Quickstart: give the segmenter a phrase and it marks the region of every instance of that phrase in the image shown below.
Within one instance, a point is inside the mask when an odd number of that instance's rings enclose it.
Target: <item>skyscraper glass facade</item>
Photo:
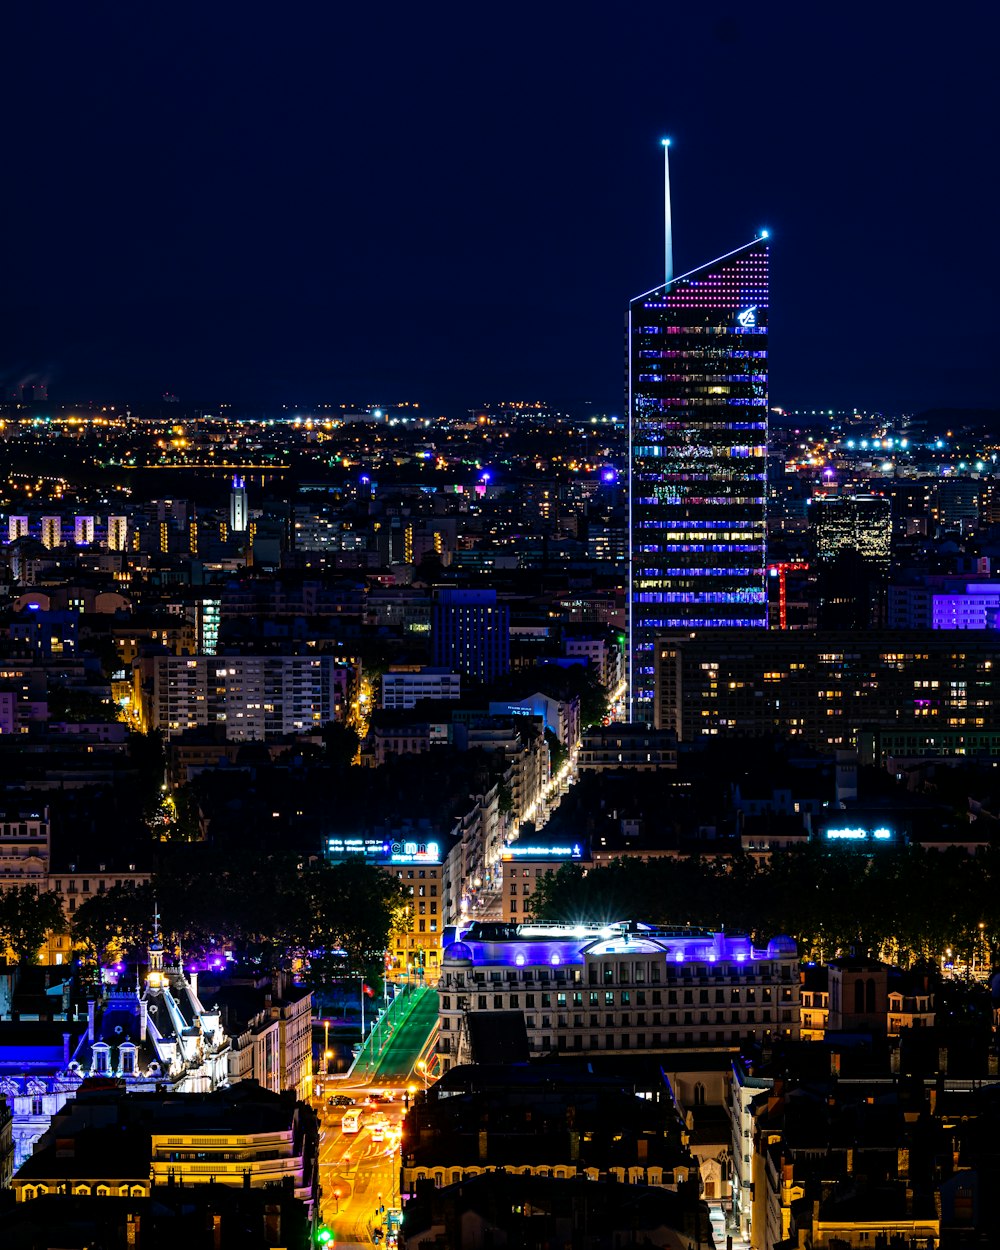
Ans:
[[[629,457],[629,688],[632,720],[652,720],[655,689],[654,639],[667,632],[707,627],[766,627],[765,520],[768,365],[767,351],[768,245],[763,237],[631,301],[628,315]]]

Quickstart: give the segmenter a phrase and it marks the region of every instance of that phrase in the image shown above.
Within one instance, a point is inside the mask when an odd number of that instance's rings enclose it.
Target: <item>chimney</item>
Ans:
[[[148,1012],[148,1005],[145,999],[140,999],[139,1006],[139,1024],[140,1042],[145,1042],[147,1034]]]
[[[68,1064],[70,1060],[70,1051],[71,1033],[63,1033],[63,1061],[64,1065]]]
[[[198,994],[198,973],[196,970],[192,970],[189,974],[189,979],[192,991],[196,998]]]
[[[95,1030],[95,1022],[96,1002],[92,999],[88,1001],[88,1026],[87,1035],[89,1043],[93,1043],[96,1035]]]

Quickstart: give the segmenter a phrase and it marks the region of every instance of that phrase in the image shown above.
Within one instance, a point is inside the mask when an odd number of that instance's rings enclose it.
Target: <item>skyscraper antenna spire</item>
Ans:
[[[673,278],[672,220],[671,215],[671,202],[669,160],[670,138],[664,138],[661,142],[663,147],[664,157],[664,231],[665,253],[665,284],[669,284]]]

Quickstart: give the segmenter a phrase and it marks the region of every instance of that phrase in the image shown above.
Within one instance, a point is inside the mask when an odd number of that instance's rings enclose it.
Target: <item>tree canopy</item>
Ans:
[[[12,952],[19,963],[37,964],[40,950],[48,933],[63,933],[67,930],[60,896],[54,891],[38,892],[30,885],[12,887],[0,893],[0,943]]]
[[[377,867],[352,859],[340,864],[302,866],[293,855],[253,856],[223,855],[210,846],[177,847],[149,885],[136,889],[117,887],[86,899],[73,915],[73,936],[83,947],[88,960],[100,964],[138,955],[151,939],[154,902],[161,916],[164,936],[195,956],[225,947],[234,951],[239,959],[277,966],[296,956],[308,964],[314,981],[351,973],[374,979],[381,973],[383,956],[394,928],[402,922],[404,900],[400,883]]]
[[[1000,848],[974,857],[957,848],[940,852],[913,846],[879,849],[877,855],[811,845],[774,854],[768,863],[740,855],[730,859],[668,858],[645,861],[627,857],[585,873],[579,865],[567,865],[541,879],[531,900],[536,919],[572,923],[636,920],[666,924],[683,923],[752,934],[760,942],[780,933],[796,938],[804,955],[826,960],[850,949],[904,964],[937,959],[950,948],[956,960],[996,953],[1000,945]]]

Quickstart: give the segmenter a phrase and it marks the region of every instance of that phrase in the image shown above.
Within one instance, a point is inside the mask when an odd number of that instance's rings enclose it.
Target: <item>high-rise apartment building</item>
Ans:
[[[921,754],[943,754],[944,734],[968,755],[983,749],[993,752],[1000,709],[994,674],[1000,666],[1000,634],[994,629],[898,631],[872,630],[769,631],[766,635],[750,631],[691,631],[657,640],[656,724],[687,743],[708,735],[739,739],[779,734],[821,751],[856,748],[864,730],[877,729],[912,734]]]
[[[8,515],[8,542],[12,543],[22,538],[28,537],[29,529],[29,518],[25,515]]]
[[[129,524],[128,518],[124,516],[113,516],[109,515],[107,519],[107,544],[109,549],[115,551],[123,551],[127,548]]]
[[[629,502],[629,682],[631,719],[653,720],[655,669],[654,641],[660,634],[678,630],[742,626],[766,628],[765,519],[768,370],[767,339],[769,255],[766,232],[745,245],[678,278],[670,276],[669,227],[667,281],[630,301],[628,316]]]
[[[42,516],[40,521],[41,539],[43,546],[49,549],[54,549],[60,547],[62,542],[62,522],[60,516]]]
[[[270,655],[217,657],[160,655],[150,659],[148,678],[137,691],[145,727],[162,731],[168,737],[198,726],[223,724],[229,741],[257,741],[320,727],[336,718],[337,670],[343,664],[332,656],[288,656]]]
[[[79,515],[74,518],[74,543],[78,546],[89,546],[95,542],[96,534],[96,517]]]

